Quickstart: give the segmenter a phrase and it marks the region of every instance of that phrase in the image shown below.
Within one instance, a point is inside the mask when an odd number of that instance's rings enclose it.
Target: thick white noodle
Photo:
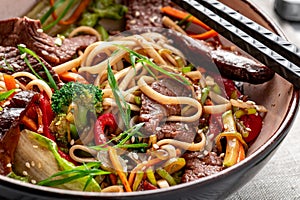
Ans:
[[[169,116],[166,121],[178,121],[193,122],[197,120],[201,117],[202,111],[202,105],[196,100],[192,98],[178,96],[180,97],[174,97],[163,95],[157,92],[150,87],[147,83],[152,82],[155,80],[151,77],[147,76],[142,76],[138,81],[138,85],[141,91],[149,97],[162,104],[184,104],[189,105],[194,107],[198,110],[197,111],[194,115],[190,116]]]
[[[45,91],[47,95],[49,98],[50,100],[52,96],[52,91],[48,84],[45,81],[37,79],[38,80],[33,80],[29,82],[26,86],[26,90],[30,90],[34,85],[38,86],[39,90],[41,91]]]

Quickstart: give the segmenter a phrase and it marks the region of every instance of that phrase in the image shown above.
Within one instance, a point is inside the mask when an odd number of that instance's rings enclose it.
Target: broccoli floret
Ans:
[[[69,112],[73,112],[76,126],[80,129],[84,127],[87,123],[88,113],[95,113],[93,114],[99,113],[98,114],[102,112],[102,98],[103,94],[101,89],[91,84],[84,84],[77,82],[69,82],[62,86],[60,90],[56,90],[51,98],[52,102],[51,106],[53,111],[57,114],[65,113],[66,114]]]

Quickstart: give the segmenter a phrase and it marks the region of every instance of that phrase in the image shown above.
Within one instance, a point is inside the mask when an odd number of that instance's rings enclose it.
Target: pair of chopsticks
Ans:
[[[294,85],[296,88],[300,89],[300,52],[299,48],[253,21],[225,5],[217,0],[171,0],[174,2],[209,26],[230,41],[267,66]]]

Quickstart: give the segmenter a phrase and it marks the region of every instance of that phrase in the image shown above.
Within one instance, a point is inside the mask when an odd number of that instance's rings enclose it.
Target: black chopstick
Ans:
[[[213,0],[171,0],[205,23],[224,37],[235,44],[239,47],[270,68],[287,80],[292,83],[295,87],[300,88],[300,52],[299,48],[246,17],[230,8],[219,1]]]

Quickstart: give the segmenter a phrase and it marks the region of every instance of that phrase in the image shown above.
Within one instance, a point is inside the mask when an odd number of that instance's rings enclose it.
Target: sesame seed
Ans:
[[[133,154],[132,152],[132,155],[134,159],[138,160],[139,158],[138,154],[134,152]]]
[[[70,145],[74,145],[75,142],[73,138],[70,142]]]
[[[255,105],[256,103],[253,101],[248,100],[247,102],[246,100],[246,103],[251,105]]]
[[[142,164],[145,165],[149,162],[146,161],[143,161]]]
[[[43,29],[37,29],[38,34],[39,33],[43,33]]]
[[[35,166],[35,162],[33,161],[31,161],[31,166],[34,167]]]
[[[251,131],[251,128],[247,127],[246,129],[247,131]]]
[[[39,161],[38,165],[39,170],[42,166],[40,162]]]
[[[189,128],[187,124],[184,124],[185,129],[188,130],[189,130]]]
[[[132,20],[131,19],[130,24],[136,24],[136,20]]]
[[[163,129],[160,127],[156,127],[156,131],[161,131]]]
[[[13,164],[9,163],[5,166],[9,168],[13,166],[11,165]]]
[[[37,148],[39,147],[36,145],[31,146],[36,149]]]
[[[20,58],[21,56],[21,60],[22,59],[26,58],[27,54],[26,53],[22,53],[24,54],[21,54]]]
[[[28,169],[29,168],[31,167],[29,162],[26,162],[25,165]]]
[[[32,179],[31,182],[32,184],[36,184],[38,182],[36,180]]]
[[[13,63],[11,64],[13,68],[21,68],[21,66],[16,63]]]
[[[27,171],[23,171],[22,173],[24,176],[28,176],[28,172]]]
[[[138,11],[136,11],[135,14],[136,17],[140,16],[140,12]]]
[[[46,51],[44,50],[43,49],[41,53],[44,55],[48,55],[50,54]]]
[[[134,143],[135,141],[135,136],[132,136],[131,138],[131,142]]]
[[[61,38],[56,38],[54,43],[58,46],[61,46],[63,42]]]
[[[24,44],[19,44],[20,47],[26,48],[26,45]]]

